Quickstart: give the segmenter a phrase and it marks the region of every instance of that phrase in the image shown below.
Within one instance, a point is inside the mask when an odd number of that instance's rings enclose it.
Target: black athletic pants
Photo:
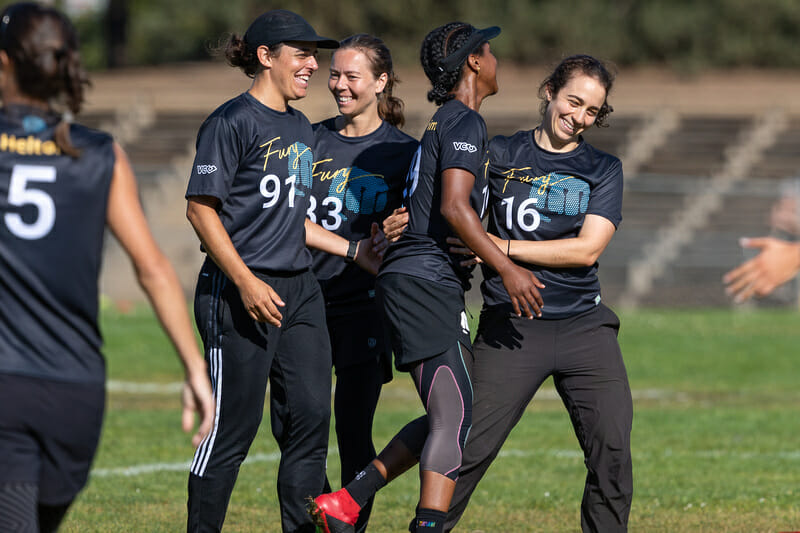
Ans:
[[[244,310],[237,288],[208,260],[200,274],[195,300],[195,316],[204,344],[217,407],[214,429],[197,449],[190,472],[187,531],[220,531],[239,468],[260,425],[268,378],[270,385],[270,411],[272,430],[281,450],[277,484],[283,531],[287,533],[313,533],[315,528],[305,509],[305,498],[321,494],[325,480],[325,467],[329,430],[331,382],[331,359],[322,296],[317,281],[310,272],[281,276],[259,276],[272,287],[287,305],[281,309],[283,317],[281,328],[253,321]],[[263,524],[263,530],[278,531],[278,524]]]
[[[552,374],[558,392],[569,414],[584,455],[587,473],[581,511],[581,527],[584,532],[609,532],[626,531],[633,491],[630,440],[632,421],[632,400],[626,372],[617,340],[619,321],[613,312],[602,304],[583,314],[562,320],[529,320],[512,316],[507,309],[483,309],[474,348],[473,385],[474,393],[473,420],[445,530],[450,531],[462,515],[474,490],[543,381]],[[520,475],[520,482],[524,482],[525,475]]]

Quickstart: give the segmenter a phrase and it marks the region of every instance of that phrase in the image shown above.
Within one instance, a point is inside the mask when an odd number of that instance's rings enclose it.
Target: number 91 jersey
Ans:
[[[74,123],[70,128],[71,141],[82,153],[77,159],[63,154],[54,141],[54,127],[60,118],[21,106],[6,106],[0,113],[0,372],[77,383],[103,383],[105,375],[104,362],[100,353],[101,339],[97,324],[98,288],[108,198],[115,160],[112,137]]]
[[[219,216],[239,255],[250,269],[263,272],[297,272],[311,267],[311,257],[305,245],[304,224],[312,182],[313,134],[310,123],[302,113],[288,106],[286,113],[270,109],[246,92],[222,105],[209,116],[200,128],[197,140],[197,152],[185,197],[210,196],[220,200]]]
[[[577,237],[587,214],[602,216],[618,226],[622,218],[621,212],[623,179],[621,163],[617,158],[581,141],[577,148],[567,153],[555,153],[544,150],[536,144],[532,131],[522,131],[510,137],[498,136],[489,141],[490,232],[504,239],[542,241]],[[525,264],[546,286],[540,291],[544,301],[543,318],[564,318],[589,310],[600,302],[600,288],[596,263],[589,267],[561,268],[545,268]],[[481,288],[487,306],[510,302],[499,276],[493,270],[483,267],[484,281]]]

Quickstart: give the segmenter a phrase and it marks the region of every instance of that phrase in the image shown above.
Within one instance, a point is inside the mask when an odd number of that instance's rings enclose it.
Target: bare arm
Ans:
[[[210,430],[214,415],[214,403],[205,363],[196,341],[189,316],[184,294],[174,269],[156,243],[148,226],[139,200],[136,183],[128,158],[122,149],[115,143],[114,148],[116,159],[108,203],[107,223],[132,262],[139,284],[147,295],[161,324],[176,350],[184,366],[186,378],[183,395],[183,408],[182,423],[184,431],[190,431],[194,423],[194,410],[200,414],[200,426],[192,441],[196,447]]]
[[[542,300],[537,288],[544,287],[529,271],[514,264],[491,240],[483,228],[480,220],[469,204],[470,193],[474,184],[474,175],[461,168],[449,168],[442,173],[442,190],[441,213],[451,227],[463,242],[479,257],[499,274],[510,297],[515,313],[519,316],[524,313],[528,317],[541,316]]]
[[[350,242],[342,237],[323,228],[307,218],[305,221],[306,241],[307,246],[341,257],[346,257]],[[377,224],[373,223],[371,229],[371,236],[359,241],[356,251],[354,262],[371,274],[376,274],[381,261],[382,253],[387,244]]]
[[[219,200],[213,197],[195,196],[190,198],[187,204],[187,216],[207,253],[233,283],[237,286],[245,308],[254,320],[268,323],[280,327],[282,316],[277,307],[285,305],[279,295],[266,283],[254,275],[241,258],[235,248],[216,211]]]
[[[784,241],[779,239],[768,237],[741,240],[742,247],[759,249],[760,253],[755,257],[745,262],[735,269],[725,274],[723,280],[726,285],[726,292],[734,297],[736,302],[742,302],[754,296],[759,297],[767,296],[779,286],[793,278],[800,270],[800,243]]]
[[[588,214],[585,218],[584,223],[577,237],[572,238],[543,241],[511,240],[510,244],[506,241],[493,236],[493,240],[503,249],[508,250],[510,257],[518,261],[550,268],[579,267],[590,266],[595,263],[608,245],[616,230],[614,224],[602,216]]]

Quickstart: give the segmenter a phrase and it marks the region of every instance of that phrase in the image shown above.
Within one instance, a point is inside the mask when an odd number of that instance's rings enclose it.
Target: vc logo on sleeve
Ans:
[[[202,175],[207,174],[211,174],[217,170],[216,166],[212,164],[203,164],[201,165],[197,165],[197,174]]]
[[[477,152],[477,148],[473,145],[469,143],[461,141],[453,141],[453,145],[456,151],[465,151],[471,153]]]

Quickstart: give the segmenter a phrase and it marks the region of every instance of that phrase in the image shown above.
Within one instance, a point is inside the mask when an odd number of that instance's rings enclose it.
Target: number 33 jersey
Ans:
[[[97,324],[98,288],[108,198],[115,160],[112,138],[106,134],[75,124],[70,127],[71,142],[82,152],[78,159],[63,154],[52,138],[59,117],[21,106],[6,106],[0,113],[0,372],[77,383],[103,383],[105,375],[105,365],[100,353],[101,339]]]
[[[337,131],[337,119],[333,118],[314,125],[315,139],[314,152],[315,156],[313,192],[308,212],[311,220],[349,240],[360,240],[370,236],[371,225],[374,221],[381,226],[383,219],[401,205],[406,176],[419,142],[385,121],[374,131],[361,137],[347,137]],[[374,276],[340,257],[314,250],[312,254],[314,271],[320,281],[328,305],[348,305],[371,300],[370,294],[374,286]]]
[[[220,200],[218,214],[237,252],[250,269],[265,272],[298,272],[311,267],[311,256],[305,245],[304,223],[312,184],[313,134],[310,123],[302,113],[290,107],[284,112],[270,109],[246,92],[222,105],[209,116],[200,128],[197,139],[197,151],[185,197],[210,196]]]
[[[623,178],[621,163],[617,158],[581,141],[577,148],[567,153],[555,153],[544,150],[536,144],[532,131],[521,131],[510,137],[498,136],[489,141],[489,170],[490,204],[489,232],[505,239],[542,241],[577,237],[587,214],[603,216],[617,227],[621,221]],[[600,288],[596,263],[589,267],[561,268],[546,268],[525,264],[546,287],[540,291],[544,301],[543,318],[565,318],[589,310],[600,302]],[[487,306],[510,302],[499,275],[484,266],[484,281],[481,288]]]

